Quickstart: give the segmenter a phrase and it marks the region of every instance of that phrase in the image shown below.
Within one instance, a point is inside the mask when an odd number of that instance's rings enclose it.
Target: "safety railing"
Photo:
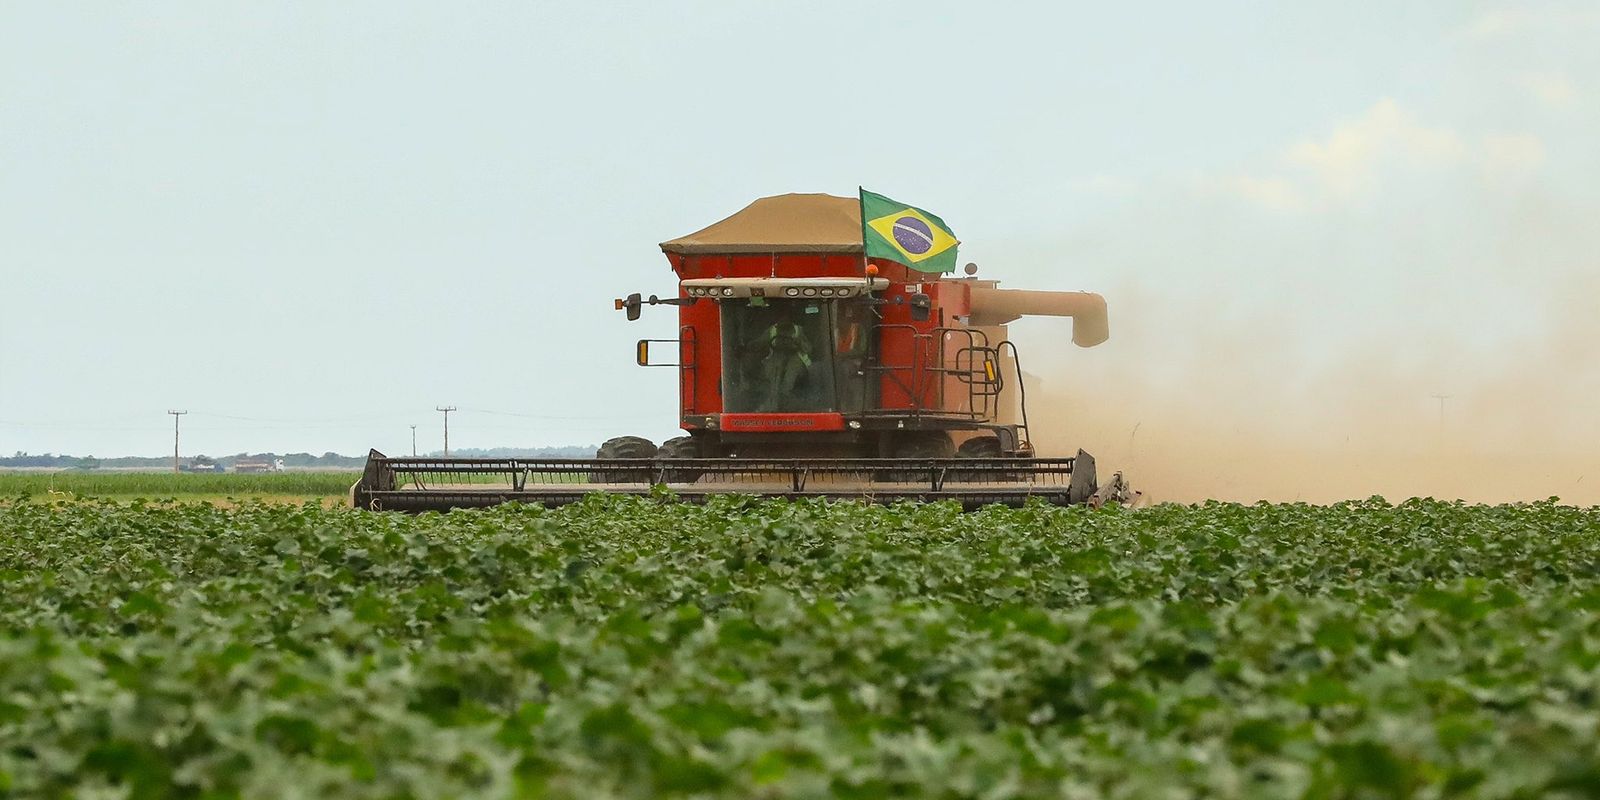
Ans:
[[[881,378],[907,398],[909,407],[892,406],[882,403],[867,413],[910,414],[913,418],[925,415],[953,416],[980,422],[991,421],[996,417],[999,399],[1004,383],[998,349],[989,345],[988,336],[978,329],[942,327],[922,331],[909,324],[887,324],[879,326],[881,333],[880,353],[895,337],[909,337],[911,355],[908,362],[880,360],[868,366],[866,371]],[[966,403],[952,404],[947,392],[953,380],[967,391]],[[952,350],[948,345],[952,337],[965,340]]]

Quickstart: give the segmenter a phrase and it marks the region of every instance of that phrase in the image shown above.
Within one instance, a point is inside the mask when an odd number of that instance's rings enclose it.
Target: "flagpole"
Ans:
[[[867,276],[868,257],[866,251],[866,221],[864,205],[864,187],[858,185],[858,207],[861,219],[862,239],[862,246],[863,244],[861,267],[863,276]]]

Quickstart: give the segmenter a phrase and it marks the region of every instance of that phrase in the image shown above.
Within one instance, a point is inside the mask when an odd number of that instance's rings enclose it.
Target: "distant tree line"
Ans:
[[[111,469],[170,468],[172,464],[171,456],[98,458],[92,455],[80,456],[47,453],[34,454],[18,451],[9,457],[0,457],[0,468]],[[319,456],[304,452],[281,454],[267,453],[243,453],[213,458],[202,454],[183,459],[183,463],[217,464],[224,469],[233,469],[237,463],[271,463],[281,458],[286,468],[357,469],[365,464],[365,455],[347,456],[329,451]],[[451,456],[466,458],[585,458],[594,456],[597,447],[591,445],[529,448],[470,448],[453,450]],[[435,451],[424,455],[441,458],[443,452]]]
[[[150,457],[130,456],[106,458],[60,454],[31,454],[19,451],[10,457],[0,457],[0,468],[113,469],[170,468],[172,464],[171,455]],[[240,462],[260,462],[271,463],[276,459],[282,459],[286,467],[341,469],[359,468],[364,462],[364,457],[354,457],[328,452],[319,456],[308,453],[279,454],[269,452],[265,453],[242,453],[214,458],[202,454],[183,458],[182,463],[216,464],[230,469]]]

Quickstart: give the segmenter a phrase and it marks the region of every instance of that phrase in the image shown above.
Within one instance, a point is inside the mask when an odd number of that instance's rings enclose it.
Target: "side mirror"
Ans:
[[[629,295],[626,299],[615,299],[614,304],[615,310],[625,310],[627,321],[635,321],[639,319],[641,315],[641,308],[643,301],[640,293],[634,293]]]
[[[931,316],[932,304],[931,298],[926,293],[920,293],[913,295],[910,299],[910,313],[912,321],[921,322],[929,320]]]

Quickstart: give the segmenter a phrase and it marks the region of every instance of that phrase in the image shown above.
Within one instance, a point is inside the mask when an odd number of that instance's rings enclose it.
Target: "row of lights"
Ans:
[[[730,297],[734,295],[734,290],[730,287],[724,287],[720,288],[714,287],[691,287],[687,290],[689,295],[698,297],[705,296],[725,296]]]
[[[837,288],[831,287],[788,287],[783,291],[787,297],[838,297],[843,298],[852,296],[854,290],[844,287]],[[693,297],[731,297],[736,293],[732,287],[689,287],[686,292]]]
[[[803,296],[808,297],[820,296],[825,297],[850,297],[852,290],[848,288],[818,287],[787,287],[784,295],[791,297]]]

